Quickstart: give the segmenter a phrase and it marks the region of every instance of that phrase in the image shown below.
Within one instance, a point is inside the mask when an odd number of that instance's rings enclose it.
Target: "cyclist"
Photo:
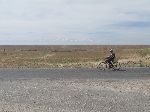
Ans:
[[[105,62],[108,63],[109,67],[109,68],[113,68],[114,67],[113,63],[115,58],[115,54],[113,50],[114,49],[110,49],[110,53],[112,53],[107,57],[105,58]]]

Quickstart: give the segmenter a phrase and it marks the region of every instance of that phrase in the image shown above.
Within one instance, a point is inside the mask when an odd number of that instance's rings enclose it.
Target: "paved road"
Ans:
[[[150,108],[150,68],[127,68],[120,71],[103,71],[96,69],[0,69],[0,112],[149,112]],[[147,80],[131,80],[133,79],[149,79]],[[111,80],[113,79],[120,79],[118,80]],[[130,79],[128,80],[121,80],[123,79]],[[52,80],[57,79],[59,80]],[[100,80],[105,79],[107,80]]]
[[[150,79],[150,68],[125,68],[119,71],[111,71],[113,70],[102,71],[98,69],[92,69],[82,68],[84,69],[78,68],[64,68],[62,69],[58,68],[52,69],[0,69],[0,79],[11,79],[28,78],[45,78],[58,79],[62,78],[71,79]]]

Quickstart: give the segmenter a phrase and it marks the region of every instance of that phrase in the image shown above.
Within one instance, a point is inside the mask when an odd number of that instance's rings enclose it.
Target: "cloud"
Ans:
[[[150,35],[149,31],[150,29],[150,0],[123,0],[125,1],[116,0],[58,0],[0,0],[0,44],[45,44],[107,44],[112,41],[112,44],[121,43],[127,44],[131,38],[143,38],[147,39]],[[135,39],[130,43],[138,43]],[[148,42],[139,41],[143,44]],[[125,41],[117,41],[119,40],[123,40]]]
[[[114,25],[114,26],[122,28],[140,28],[141,29],[146,28],[150,28],[150,21],[122,21],[124,22],[119,22],[115,24]]]

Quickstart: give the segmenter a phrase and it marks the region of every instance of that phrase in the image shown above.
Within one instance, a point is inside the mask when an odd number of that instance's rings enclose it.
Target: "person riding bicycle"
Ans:
[[[108,63],[109,67],[109,68],[113,68],[114,67],[113,63],[116,57],[114,52],[112,48],[110,51],[111,54],[107,57],[105,58],[105,62]]]

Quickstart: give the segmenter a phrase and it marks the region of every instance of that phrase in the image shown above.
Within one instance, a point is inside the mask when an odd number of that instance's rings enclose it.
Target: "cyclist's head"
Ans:
[[[111,54],[113,51],[113,49],[110,49]]]

